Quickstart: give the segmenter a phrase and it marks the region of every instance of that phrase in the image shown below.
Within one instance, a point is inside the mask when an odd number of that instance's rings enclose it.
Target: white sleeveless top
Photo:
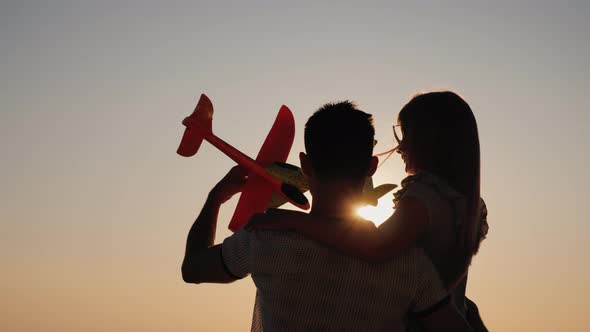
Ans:
[[[460,275],[463,271],[451,271],[454,264],[450,264],[456,257],[453,252],[460,230],[465,218],[466,197],[454,189],[444,180],[434,174],[422,171],[414,175],[406,177],[401,183],[401,189],[394,193],[394,205],[405,197],[414,197],[420,200],[426,207],[429,221],[424,234],[418,241],[419,246],[423,247],[437,269],[443,280],[448,280],[450,276]],[[479,211],[480,218],[479,235],[480,241],[486,237],[489,227],[487,223],[487,209],[484,201],[480,198]],[[463,302],[464,290],[457,289],[453,292],[457,299]]]

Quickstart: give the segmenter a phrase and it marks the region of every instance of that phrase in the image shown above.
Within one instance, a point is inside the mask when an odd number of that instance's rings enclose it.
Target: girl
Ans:
[[[401,183],[402,188],[394,194],[395,213],[378,228],[369,223],[335,221],[330,224],[314,222],[316,217],[301,212],[282,210],[270,210],[264,215],[255,216],[248,227],[270,229],[292,229],[349,255],[376,262],[385,261],[412,245],[419,245],[426,251],[452,295],[454,303],[470,322],[475,331],[485,330],[473,303],[465,298],[465,292],[468,268],[488,230],[486,206],[480,198],[480,152],[477,125],[471,108],[463,99],[453,92],[446,91],[420,94],[412,98],[400,111],[394,130],[394,135],[408,175]]]

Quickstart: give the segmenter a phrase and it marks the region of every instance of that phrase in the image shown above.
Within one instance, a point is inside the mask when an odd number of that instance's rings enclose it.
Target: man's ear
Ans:
[[[305,177],[310,178],[311,174],[312,174],[312,170],[308,156],[303,152],[300,152],[299,155],[300,163],[302,171],[305,176]]]
[[[372,156],[370,163],[370,165],[367,173],[367,177],[369,177],[373,176],[376,171],[379,161],[377,156]]]

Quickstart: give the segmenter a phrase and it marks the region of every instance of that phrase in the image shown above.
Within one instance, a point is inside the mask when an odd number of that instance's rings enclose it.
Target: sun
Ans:
[[[390,217],[393,213],[393,203],[390,196],[386,196],[388,197],[383,197],[378,200],[378,204],[376,207],[368,205],[357,208],[357,214],[362,217],[372,222],[377,226],[381,224]]]

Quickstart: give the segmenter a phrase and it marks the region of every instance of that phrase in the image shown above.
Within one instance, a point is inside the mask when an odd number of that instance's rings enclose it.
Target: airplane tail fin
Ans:
[[[182,122],[186,127],[185,131],[180,144],[177,150],[178,154],[185,157],[189,157],[196,154],[205,136],[212,132],[213,105],[208,97],[204,94],[202,94],[193,113]]]

